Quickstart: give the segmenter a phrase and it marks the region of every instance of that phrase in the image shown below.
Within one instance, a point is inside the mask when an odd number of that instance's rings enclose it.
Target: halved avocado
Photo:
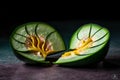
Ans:
[[[71,39],[69,49],[73,51],[70,51],[66,52],[55,62],[53,63],[56,64],[64,66],[82,66],[95,64],[101,61],[106,55],[108,51],[109,47],[110,33],[108,29],[97,24],[89,23],[91,24],[86,24],[81,26],[73,35]]]
[[[29,22],[31,23],[26,23],[17,27],[12,33],[10,37],[10,42],[15,55],[21,60],[22,60],[27,63],[33,64],[34,63],[47,63],[47,64],[50,62],[45,60],[47,56],[47,55],[55,53],[62,50],[65,50],[65,47],[63,39],[62,40],[61,36],[54,28],[47,24],[42,22]]]

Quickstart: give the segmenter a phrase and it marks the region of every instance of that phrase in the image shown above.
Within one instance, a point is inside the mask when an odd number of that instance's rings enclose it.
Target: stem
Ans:
[[[90,26],[89,34],[88,38],[90,38],[92,27],[92,23]]]
[[[92,37],[98,32],[104,28],[101,28],[97,30],[91,37]]]
[[[107,33],[100,38],[92,42],[96,42],[100,40],[105,37],[108,33]]]
[[[38,38],[37,29],[39,24],[38,23],[35,27],[35,34]]]
[[[105,42],[102,43],[91,47],[89,48],[94,48],[99,46],[105,43]]]
[[[16,34],[25,38],[27,38],[27,36],[21,35],[23,34],[15,33]]]
[[[24,44],[26,43],[19,41],[13,37],[12,39],[13,39],[19,43]]]
[[[30,35],[30,32],[29,34],[26,24],[25,26],[25,30],[28,35]]]

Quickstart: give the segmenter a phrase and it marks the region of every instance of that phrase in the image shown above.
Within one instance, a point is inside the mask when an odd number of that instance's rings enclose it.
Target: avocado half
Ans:
[[[72,36],[72,37],[70,41],[70,45],[69,47],[70,51],[64,52],[62,56],[55,62],[53,63],[56,64],[64,66],[82,66],[95,64],[101,61],[102,60],[103,60],[107,53],[109,48],[110,33],[108,29],[97,24],[89,23],[91,24],[87,24],[80,26],[80,27]]]
[[[65,50],[65,45],[63,40],[60,34],[51,26],[45,23],[41,22],[29,22],[31,23],[26,23],[17,27],[12,33],[10,37],[10,43],[15,55],[21,60],[25,62],[26,63],[35,64],[33,63],[38,64],[49,64],[50,62],[46,60],[47,55],[52,54],[58,52],[62,50]]]

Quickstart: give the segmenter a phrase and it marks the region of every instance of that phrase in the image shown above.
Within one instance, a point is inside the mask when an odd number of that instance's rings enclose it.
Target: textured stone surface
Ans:
[[[106,67],[101,66],[99,66],[103,64],[101,64],[95,67],[74,68],[62,67],[54,65],[54,66],[47,67],[39,66],[35,66],[23,64],[16,64],[12,65],[8,64],[5,65],[0,65],[0,80],[116,80],[120,79],[120,68],[116,67],[110,67],[110,65]]]

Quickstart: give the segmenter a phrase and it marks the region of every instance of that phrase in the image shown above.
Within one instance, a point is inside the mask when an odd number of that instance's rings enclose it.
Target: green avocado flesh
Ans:
[[[104,58],[107,53],[109,47],[109,43],[110,33],[108,29],[97,24],[95,24],[89,23],[91,24],[86,24],[80,27],[73,35],[70,41],[70,44],[69,49],[72,49],[73,51],[66,52],[53,64],[57,64],[65,66],[81,66],[86,65],[93,64],[97,63],[103,59],[104,59]]]
[[[52,54],[59,51],[64,50],[65,50],[65,46],[62,38],[61,37],[61,36],[54,28],[49,25],[45,23],[39,22],[30,22],[32,23],[28,23],[21,25],[15,29],[12,33],[10,37],[10,42],[13,50],[16,56],[20,59],[28,63],[49,63],[49,61],[45,61],[47,55]]]

